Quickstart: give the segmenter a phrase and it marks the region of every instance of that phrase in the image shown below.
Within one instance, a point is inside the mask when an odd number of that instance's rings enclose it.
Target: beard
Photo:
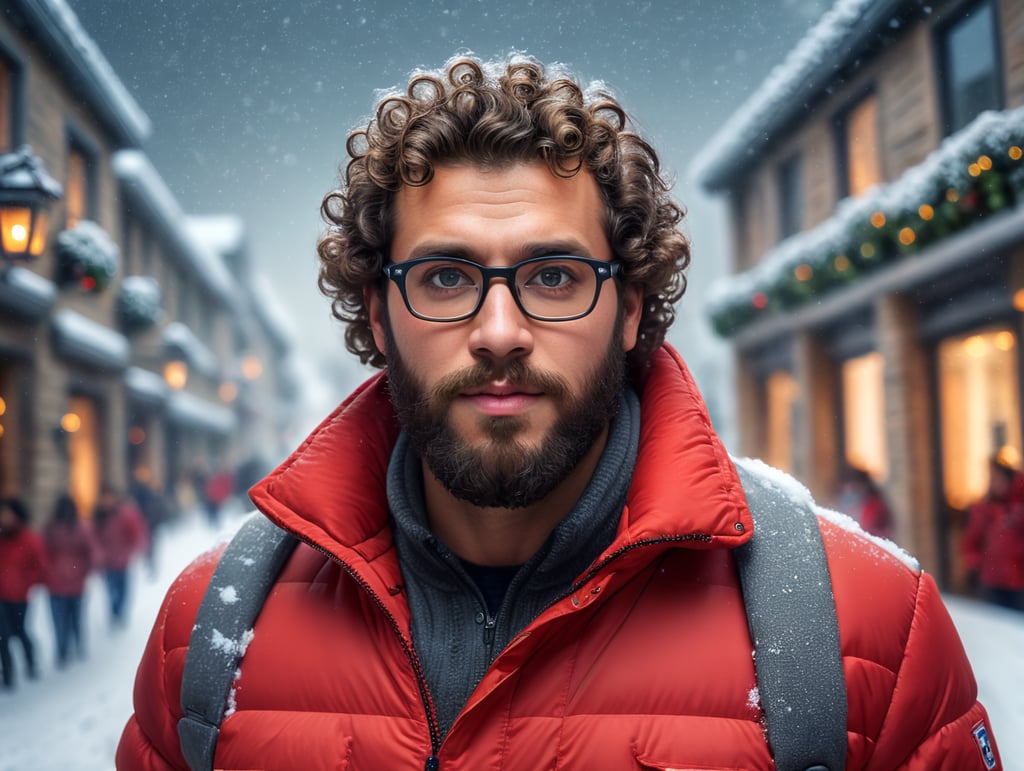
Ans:
[[[543,499],[565,480],[590,450],[618,409],[618,400],[625,381],[626,359],[621,346],[622,316],[621,312],[605,354],[582,381],[587,384],[582,392],[574,394],[566,380],[557,374],[531,368],[520,359],[503,364],[488,360],[444,376],[429,390],[417,379],[401,356],[388,322],[384,324],[387,344],[389,389],[397,417],[412,446],[434,476],[453,496],[479,507],[512,509],[524,507]],[[559,416],[537,447],[531,447],[518,438],[529,422],[520,416],[489,416],[481,419],[487,439],[481,446],[473,446],[456,432],[448,412],[454,400],[465,391],[501,379],[541,393],[555,401]]]

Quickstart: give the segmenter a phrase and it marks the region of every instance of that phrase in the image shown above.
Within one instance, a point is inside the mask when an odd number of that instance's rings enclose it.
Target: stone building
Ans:
[[[150,122],[63,0],[9,0],[0,13],[0,155],[9,160],[28,152],[62,188],[49,210],[46,247],[36,259],[14,261],[5,255],[0,274],[0,493],[25,497],[39,522],[47,518],[57,495],[68,489],[84,513],[90,512],[103,482],[125,490],[136,480],[170,491],[197,464],[238,464],[247,459],[257,433],[272,457],[277,457],[282,412],[295,398],[296,383],[274,365],[290,354],[290,337],[267,318],[254,292],[250,265],[229,258],[195,228],[144,153]],[[0,216],[0,235],[11,238],[13,222]]]
[[[851,466],[866,470],[883,488],[895,513],[896,537],[951,589],[966,585],[957,547],[965,510],[987,488],[987,461],[994,453],[1021,465],[1021,345],[1024,275],[1024,5],[1014,0],[839,0],[703,149],[692,170],[704,188],[727,199],[731,241],[731,275],[714,285],[708,311],[716,331],[731,340],[736,374],[740,453],[761,456],[799,476],[821,500],[837,500],[842,474]]]

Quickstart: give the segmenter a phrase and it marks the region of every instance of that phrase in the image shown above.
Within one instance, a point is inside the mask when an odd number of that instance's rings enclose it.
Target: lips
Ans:
[[[512,384],[501,384],[492,383],[464,391],[461,396],[472,404],[482,413],[491,416],[509,416],[518,415],[536,403],[543,394],[539,391]]]

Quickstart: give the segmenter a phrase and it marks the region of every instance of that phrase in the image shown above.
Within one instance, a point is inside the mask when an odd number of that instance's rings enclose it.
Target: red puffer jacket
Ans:
[[[970,569],[976,571],[982,584],[989,587],[1016,590],[1024,589],[1024,497],[1019,492],[1007,500],[983,499],[972,506],[962,544],[965,562]]]
[[[99,556],[98,549],[89,527],[83,523],[72,525],[52,521],[43,533],[50,564],[47,586],[50,593],[57,596],[78,596],[83,594],[86,579],[97,564]]]
[[[433,755],[442,771],[569,769],[773,769],[758,702],[752,648],[732,550],[750,537],[753,524],[734,468],[711,428],[703,404],[681,359],[668,347],[658,352],[641,390],[642,420],[638,462],[616,540],[576,585],[517,636],[493,662],[446,737],[438,736],[427,687],[410,638],[410,618],[388,520],[384,481],[396,430],[383,376],[372,378],[317,429],[291,458],[250,492],[258,507],[309,545],[297,547],[255,624],[216,751],[217,769],[422,769]],[[933,581],[891,552],[829,519],[821,520],[834,585],[849,699],[847,769],[986,769],[973,729],[987,721],[967,659]],[[158,617],[138,672],[133,715],[119,743],[118,769],[185,769],[176,732],[182,664],[198,605],[217,559],[212,552],[197,560],[174,584]]]
[[[140,511],[133,502],[118,503],[114,510],[107,517],[96,517],[94,527],[95,538],[99,548],[101,568],[111,570],[126,570],[135,556],[145,551],[148,540],[148,532]]]
[[[42,539],[38,533],[29,526],[22,526],[16,532],[0,537],[0,601],[25,602],[32,586],[43,583],[47,574],[47,563],[46,554]]]

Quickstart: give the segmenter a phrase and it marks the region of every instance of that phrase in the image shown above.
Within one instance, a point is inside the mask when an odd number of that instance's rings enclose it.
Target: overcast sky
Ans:
[[[660,0],[655,2],[458,0],[447,2],[358,2],[238,0],[68,0],[82,22],[154,125],[145,149],[186,212],[201,214],[234,213],[244,217],[253,262],[268,275],[283,307],[291,314],[301,348],[330,370],[339,388],[346,391],[361,373],[351,375],[339,328],[315,286],[320,199],[335,184],[349,130],[366,122],[378,89],[401,85],[415,67],[437,67],[454,53],[470,50],[488,59],[518,49],[546,61],[562,61],[585,80],[601,79],[617,93],[661,154],[668,172],[677,178],[676,196],[691,212],[687,228],[695,244],[690,288],[672,339],[700,372],[710,333],[692,334],[701,288],[724,267],[726,232],[721,203],[702,195],[685,175],[693,156],[832,3],[827,0]]]

